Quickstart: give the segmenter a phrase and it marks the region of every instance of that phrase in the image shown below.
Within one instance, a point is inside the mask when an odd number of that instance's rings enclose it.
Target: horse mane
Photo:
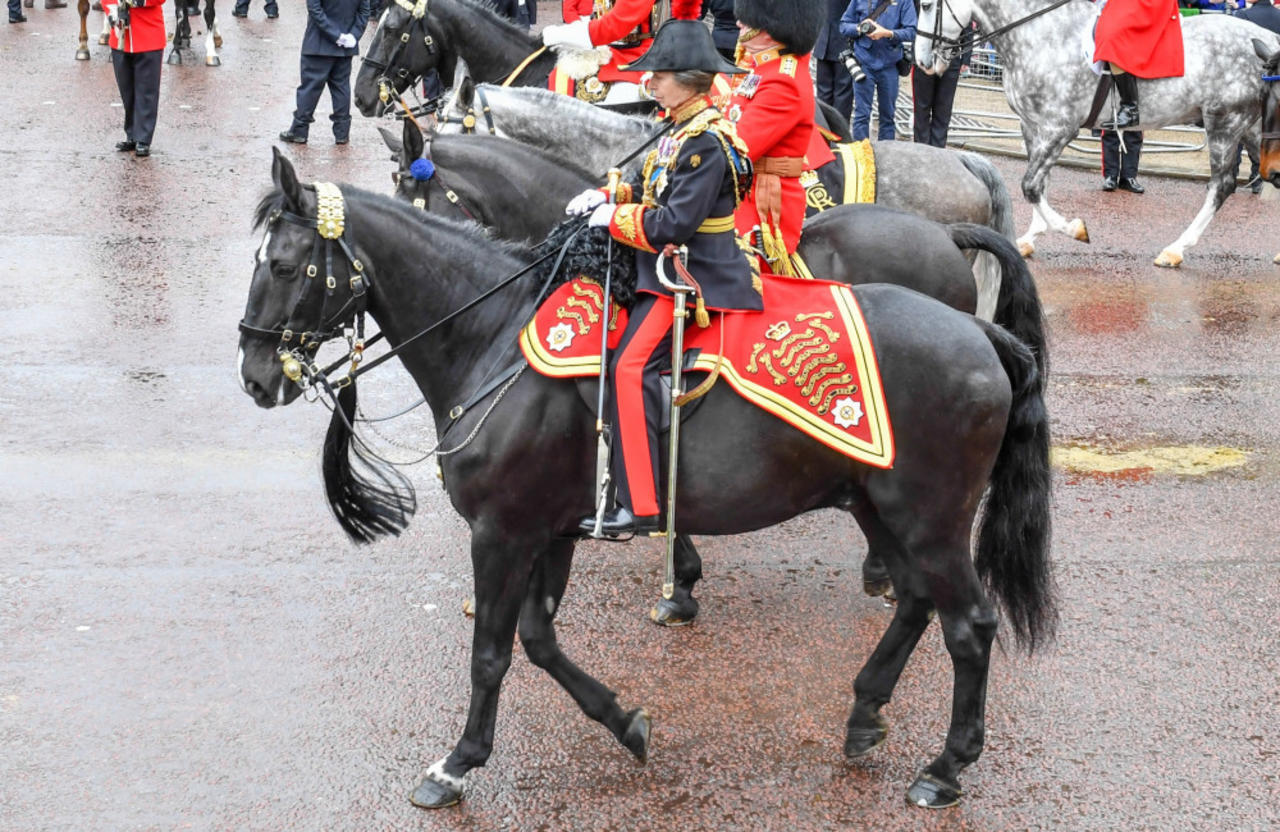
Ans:
[[[607,229],[586,227],[580,218],[570,218],[557,225],[543,242],[533,248],[532,253],[539,256],[558,251],[568,244],[560,271],[550,283],[548,292],[572,279],[585,276],[604,286],[606,271],[612,270],[611,295],[620,306],[630,309],[635,303],[637,271],[634,249],[615,244],[610,264],[608,247],[613,241]],[[554,265],[554,256],[535,269],[532,290],[540,289]]]
[[[540,87],[511,87],[505,88],[495,84],[478,84],[477,89],[483,87],[486,93],[498,95],[505,94],[527,99],[549,118],[569,119],[576,124],[584,124],[595,129],[614,132],[624,130],[638,135],[656,127],[657,123],[645,118],[627,115]]]
[[[541,46],[540,37],[533,35],[527,30],[499,13],[496,9],[493,0],[456,0],[460,5],[471,8],[484,16],[493,24],[502,29],[504,33],[529,43],[534,48]]]
[[[430,145],[440,142],[456,144],[455,153],[459,148],[463,152],[491,153],[498,151],[507,156],[514,154],[522,154],[551,168],[560,168],[589,180],[596,180],[596,174],[580,165],[576,159],[567,159],[543,148],[498,136],[479,135],[471,136],[460,134],[442,134],[431,138]],[[449,173],[446,165],[440,168],[445,174]]]

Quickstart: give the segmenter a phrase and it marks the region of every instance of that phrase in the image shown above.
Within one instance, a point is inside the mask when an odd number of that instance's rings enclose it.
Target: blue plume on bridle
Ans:
[[[422,181],[430,180],[435,175],[435,166],[431,160],[424,158],[418,158],[410,166],[410,174],[415,180]]]

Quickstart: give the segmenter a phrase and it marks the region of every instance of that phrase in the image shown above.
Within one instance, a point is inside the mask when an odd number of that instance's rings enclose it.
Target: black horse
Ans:
[[[1008,329],[1035,352],[1042,381],[1047,373],[1046,339],[1036,287],[1024,259],[1009,240],[985,226],[963,223],[943,225],[919,216],[877,205],[846,205],[831,209],[806,221],[799,251],[816,276],[836,275],[852,284],[889,283],[918,291],[971,315],[977,307],[978,287],[962,248],[991,252],[1002,270],[994,320]],[[439,135],[427,140],[411,120],[405,119],[399,138],[386,128],[379,128],[386,144],[396,155],[400,169],[393,175],[397,197],[438,216],[473,219],[507,240],[532,241],[544,239],[563,217],[563,206],[575,195],[597,183],[590,174],[539,149],[500,138],[483,136]],[[698,614],[699,605],[692,593],[702,574],[700,557],[688,535],[678,536],[675,593],[658,601],[650,617],[663,626],[689,624]],[[863,563],[864,587],[869,595],[883,595],[892,588],[881,558],[872,551]],[[413,162],[424,158],[433,162],[431,177],[419,180],[412,175]]]
[[[174,4],[175,24],[172,40],[172,49],[166,62],[172,65],[194,62],[194,51],[192,47],[192,28],[189,20],[190,16],[199,16],[199,0],[189,3],[185,0],[179,0]],[[204,4],[203,18],[205,23],[206,40],[205,47],[205,65],[210,66],[219,66],[221,62],[217,51],[222,45],[223,41],[218,29],[215,8],[215,0],[203,0]]]
[[[243,388],[262,407],[290,403],[300,392],[282,376],[281,353],[341,331],[362,306],[377,323],[428,401],[447,451],[440,459],[446,490],[471,529],[476,604],[470,712],[455,750],[432,766],[411,798],[419,806],[442,807],[459,801],[466,772],[485,763],[492,752],[499,688],[510,663],[516,629],[529,659],[562,684],[587,715],[603,724],[637,759],[646,760],[651,725],[645,710],[623,711],[610,690],[569,661],[558,647],[553,622],[569,577],[577,520],[592,510],[596,419],[574,385],[519,370],[496,389],[488,386],[494,368],[518,365],[516,332],[531,313],[535,273],[454,315],[501,279],[535,263],[532,250],[487,238],[472,225],[431,217],[391,198],[343,187],[345,230],[339,240],[321,239],[319,188],[304,187],[278,150],[273,165],[275,188],[258,207],[257,222],[268,229],[257,257],[242,327],[240,369]],[[959,775],[983,750],[986,675],[999,617],[983,589],[984,582],[1003,608],[1019,644],[1032,650],[1052,636],[1056,618],[1049,554],[1049,425],[1033,354],[1008,332],[898,286],[874,285],[853,288],[874,344],[899,450],[893,469],[858,464],[744,402],[724,384],[714,386],[685,424],[678,496],[682,531],[692,534],[734,534],[763,528],[818,508],[848,510],[887,563],[900,599],[892,623],[854,683],[855,698],[843,750],[852,758],[883,742],[888,728],[879,715],[935,609],[955,668],[952,720],[944,748],[908,788],[911,803],[941,808],[960,799]],[[413,503],[391,480],[370,481],[349,460],[356,388],[342,387],[325,445],[325,479],[331,505],[347,533],[366,540],[404,528]],[[976,557],[971,556],[971,532],[982,506]],[[325,210],[331,215],[335,196],[325,188]]]

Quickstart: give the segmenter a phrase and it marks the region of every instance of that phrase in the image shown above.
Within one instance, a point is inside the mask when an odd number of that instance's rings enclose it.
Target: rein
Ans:
[[[1049,5],[986,33],[963,31],[959,38],[950,38],[941,35],[941,18],[938,14],[935,29],[937,34],[917,32],[917,37],[940,41],[949,45],[964,47],[977,41],[980,37],[988,40],[993,39],[1036,18],[1067,4],[1073,0],[1057,0]],[[946,0],[940,0],[941,4],[949,8]],[[959,22],[952,11],[952,19]]]

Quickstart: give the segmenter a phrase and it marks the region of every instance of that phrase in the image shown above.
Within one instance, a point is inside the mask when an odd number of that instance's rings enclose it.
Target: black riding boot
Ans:
[[[1114,122],[1110,122],[1103,125],[1104,129],[1121,131],[1134,128],[1139,121],[1137,78],[1131,72],[1112,76],[1120,101],[1120,105]]]

